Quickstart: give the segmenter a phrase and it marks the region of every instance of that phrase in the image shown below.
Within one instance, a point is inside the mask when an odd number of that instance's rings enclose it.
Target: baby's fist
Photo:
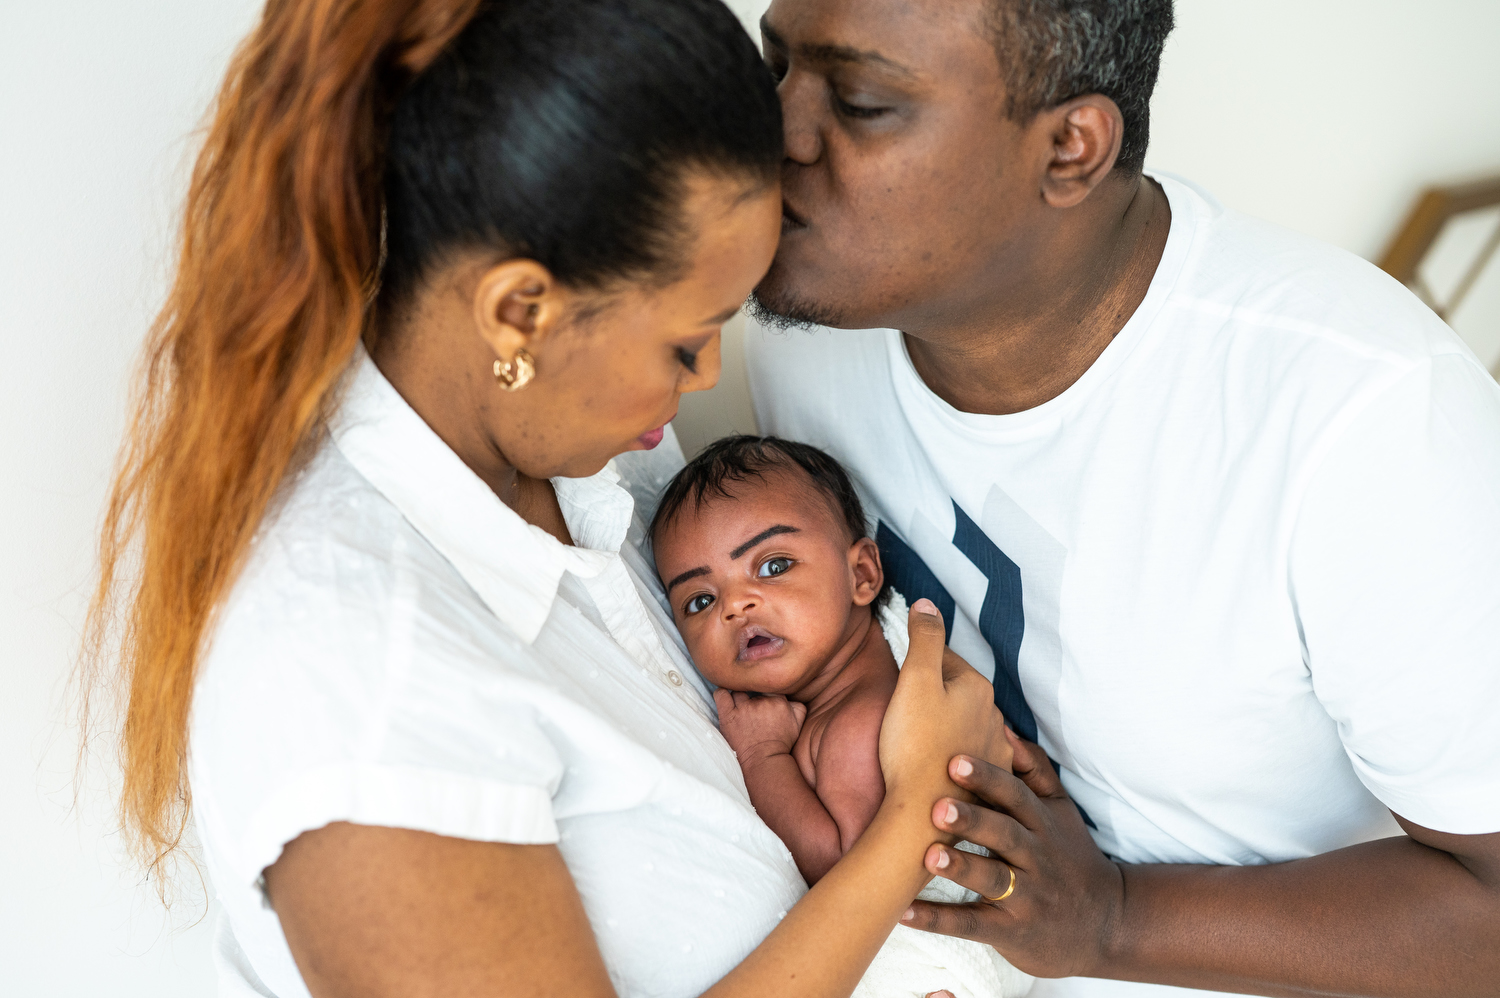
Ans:
[[[800,733],[807,711],[806,705],[777,694],[754,695],[742,692],[720,689],[715,691],[714,698],[719,714],[721,732],[736,753],[742,766],[769,756],[790,753]]]

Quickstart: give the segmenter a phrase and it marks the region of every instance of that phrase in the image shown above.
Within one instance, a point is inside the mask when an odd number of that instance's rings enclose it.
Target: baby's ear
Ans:
[[[860,538],[849,549],[849,564],[853,581],[854,600],[855,606],[866,606],[874,602],[881,590],[884,582],[879,550],[875,542],[869,538]]]

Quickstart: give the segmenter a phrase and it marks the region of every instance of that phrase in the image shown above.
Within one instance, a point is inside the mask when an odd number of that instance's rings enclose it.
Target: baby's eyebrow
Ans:
[[[710,570],[707,566],[701,566],[696,568],[686,571],[673,578],[666,586],[666,592],[670,593],[673,588],[693,578],[709,574]]]
[[[799,528],[786,525],[775,525],[759,533],[731,551],[730,555],[731,559],[738,559],[751,548],[770,537],[783,534],[800,532]]]

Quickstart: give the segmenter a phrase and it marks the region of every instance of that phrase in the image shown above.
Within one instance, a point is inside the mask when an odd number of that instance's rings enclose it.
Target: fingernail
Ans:
[[[955,805],[950,803],[947,807],[944,813],[944,821],[948,824],[953,824],[958,819],[958,813]]]
[[[904,922],[912,920],[914,917],[914,909],[910,907],[902,915],[900,920]]]
[[[960,756],[953,764],[953,770],[956,776],[965,777],[972,775],[974,768],[970,760]]]
[[[1008,723],[1004,725],[1008,734],[1013,738],[1018,737],[1014,731]]]
[[[938,615],[938,611],[935,605],[930,599],[923,598],[916,601],[911,607],[918,612],[929,615]]]
[[[939,851],[935,864],[938,869],[946,869],[950,864],[951,860],[948,852],[945,848]]]

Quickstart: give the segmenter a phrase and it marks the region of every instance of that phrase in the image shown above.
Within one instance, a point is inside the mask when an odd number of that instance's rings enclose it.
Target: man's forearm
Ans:
[[[1125,901],[1100,976],[1273,996],[1335,995],[1464,997],[1500,994],[1500,893],[1451,855],[1403,836],[1359,845],[1304,860],[1260,867],[1123,866]]]
[[[743,771],[752,802],[761,818],[786,844],[804,878],[810,884],[815,883],[836,863],[843,853],[838,826],[803,776],[794,758],[788,753],[776,753],[745,761]]]

